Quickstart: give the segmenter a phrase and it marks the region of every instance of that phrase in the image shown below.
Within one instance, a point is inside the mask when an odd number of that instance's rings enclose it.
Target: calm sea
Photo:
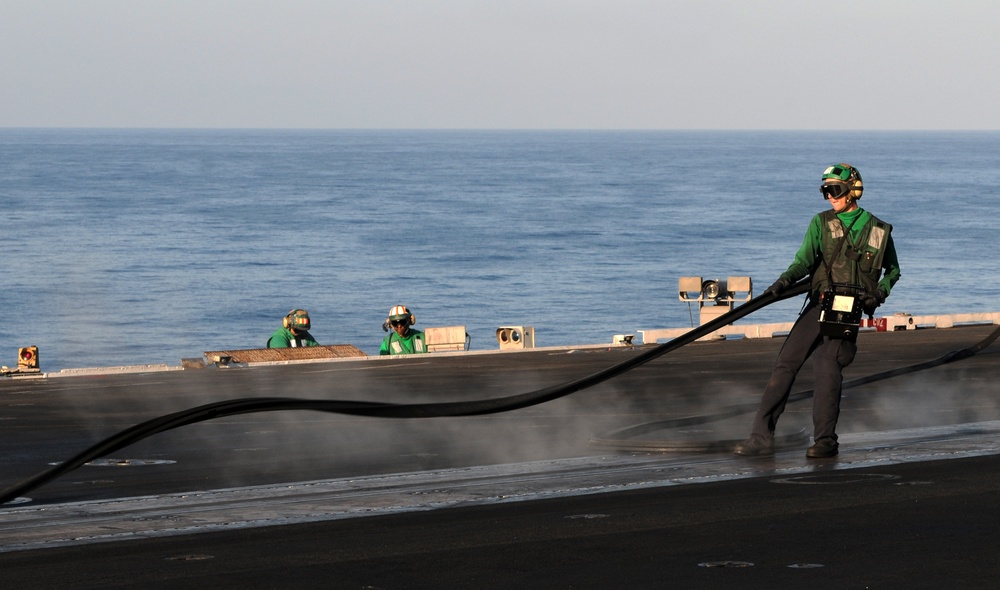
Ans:
[[[947,313],[1000,310],[997,215],[1000,210],[1000,133],[459,131],[67,130],[0,129],[0,189],[3,271],[0,293],[0,363],[13,366],[19,346],[38,345],[43,370],[152,363],[172,364],[209,350],[261,347],[289,308],[309,309],[315,337],[323,344],[349,343],[374,354],[383,335],[381,324],[391,306],[404,303],[416,314],[418,326],[466,325],[473,350],[496,349],[495,330],[500,325],[534,325],[537,346],[610,342],[613,334],[691,325],[692,310],[676,296],[679,276],[750,275],[759,294],[790,263],[812,214],[826,208],[818,190],[820,173],[829,164],[845,160],[861,169],[866,189],[862,205],[892,224],[903,275],[882,312]],[[791,321],[802,302],[795,300],[769,307],[744,322]]]

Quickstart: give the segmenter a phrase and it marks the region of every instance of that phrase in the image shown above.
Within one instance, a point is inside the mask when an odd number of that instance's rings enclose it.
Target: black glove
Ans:
[[[887,296],[882,289],[878,289],[874,295],[867,295],[862,301],[862,309],[865,314],[871,317],[875,311],[885,300]]]
[[[786,279],[780,278],[771,285],[771,286],[764,290],[763,295],[772,294],[770,295],[778,296],[782,292],[788,287],[790,283]]]

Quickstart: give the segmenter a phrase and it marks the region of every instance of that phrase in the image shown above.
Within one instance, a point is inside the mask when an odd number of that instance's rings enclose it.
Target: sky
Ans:
[[[1000,3],[993,0],[849,0],[837,2],[783,0],[0,0],[0,127],[431,129],[721,129],[1000,130],[1000,83],[996,63],[1000,50]]]

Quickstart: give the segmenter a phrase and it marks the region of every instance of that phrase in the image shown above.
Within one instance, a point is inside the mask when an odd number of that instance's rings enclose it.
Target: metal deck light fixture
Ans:
[[[705,279],[697,276],[679,277],[678,284],[679,300],[691,303],[697,302],[699,306],[700,326],[732,310],[736,301],[749,301],[752,297],[752,279],[748,276],[729,276],[726,280],[714,279]],[[745,298],[739,299],[737,293],[743,293]]]

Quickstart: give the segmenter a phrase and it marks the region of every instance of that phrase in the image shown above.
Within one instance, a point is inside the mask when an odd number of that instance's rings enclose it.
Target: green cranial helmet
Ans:
[[[832,185],[846,185],[850,190],[849,198],[855,200],[860,199],[864,190],[861,176],[857,169],[851,165],[846,163],[839,163],[827,168],[822,175],[822,182],[820,190],[823,191]]]

